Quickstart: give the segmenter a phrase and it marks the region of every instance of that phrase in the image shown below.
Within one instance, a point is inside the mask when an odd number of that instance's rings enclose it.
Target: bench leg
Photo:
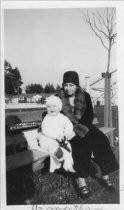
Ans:
[[[36,171],[40,170],[44,168],[44,164],[43,160],[39,160],[33,163],[32,164],[32,168],[33,172]]]
[[[33,181],[33,174],[31,166],[27,166],[25,167],[13,170],[9,172],[7,172],[7,205],[20,205],[29,204],[29,200],[30,202],[33,197],[35,192],[35,187]]]

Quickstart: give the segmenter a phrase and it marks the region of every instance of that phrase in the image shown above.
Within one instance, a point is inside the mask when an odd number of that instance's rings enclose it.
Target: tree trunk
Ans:
[[[111,40],[109,40],[109,45],[108,54],[107,67],[107,72],[109,72],[110,68],[110,63],[111,51]]]
[[[102,74],[102,75],[105,79],[105,83],[104,96],[104,126],[107,127],[112,127],[112,114],[111,99],[111,74],[109,72],[110,68],[110,64],[111,50],[111,39],[109,42],[108,58],[107,68],[107,72]],[[110,137],[110,142],[113,147],[113,132],[111,132]]]

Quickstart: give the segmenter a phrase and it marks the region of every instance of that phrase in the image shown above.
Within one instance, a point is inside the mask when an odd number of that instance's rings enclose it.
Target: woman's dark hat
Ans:
[[[62,85],[66,84],[67,83],[71,83],[76,85],[79,86],[79,77],[77,72],[73,71],[68,71],[64,73],[63,78],[63,84]]]

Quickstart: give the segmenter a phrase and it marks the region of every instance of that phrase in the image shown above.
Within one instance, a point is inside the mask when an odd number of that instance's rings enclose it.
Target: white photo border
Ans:
[[[74,205],[47,205],[39,206],[41,205],[27,206],[28,205],[20,206],[6,206],[6,183],[5,179],[6,175],[5,167],[6,169],[5,162],[5,125],[4,100],[4,9],[37,9],[42,8],[40,9],[52,8],[50,9],[57,8],[81,8],[86,7],[84,8],[93,7],[116,7],[117,11],[117,29],[118,33],[117,44],[117,55],[118,77],[118,86],[119,94],[118,92],[119,110],[119,135],[120,143],[119,141],[120,151],[120,204],[94,204],[90,205],[86,204],[82,205],[79,204],[77,209],[84,210],[100,209],[103,210],[119,210],[124,209],[124,157],[123,153],[124,143],[123,137],[124,137],[124,125],[123,121],[124,111],[124,100],[123,96],[124,84],[124,73],[123,75],[124,69],[124,30],[123,26],[124,16],[124,1],[2,1],[1,4],[1,61],[1,90],[1,131],[0,136],[1,134],[1,209],[5,210],[24,209],[28,210],[29,209],[36,209],[57,210],[61,210],[65,209],[72,210],[74,209]]]

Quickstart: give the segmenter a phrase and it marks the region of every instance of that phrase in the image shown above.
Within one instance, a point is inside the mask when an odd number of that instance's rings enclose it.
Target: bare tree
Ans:
[[[104,126],[107,127],[112,127],[112,117],[111,98],[111,80],[110,82],[111,77],[111,73],[109,73],[110,69],[111,54],[112,46],[114,45],[116,36],[117,36],[116,29],[116,19],[115,14],[116,16],[116,12],[115,8],[104,8],[106,9],[101,9],[101,12],[100,12],[96,9],[93,13],[93,10],[87,10],[87,12],[84,17],[85,17],[85,20],[88,24],[94,33],[99,39],[101,42],[103,46],[107,51],[108,55],[107,64],[107,69],[105,73],[102,73],[102,77],[105,78],[105,82],[104,99]],[[113,132],[111,132],[111,136],[110,138],[111,144],[113,147]],[[104,10],[104,15],[103,13]]]
[[[101,14],[96,8],[96,11],[95,12],[91,12],[91,10],[87,10],[87,13],[84,15],[86,23],[88,23],[88,24],[92,30],[99,39],[101,42],[103,46],[107,51],[108,55],[107,64],[107,72],[109,72],[110,68],[110,62],[112,46],[114,45],[116,36],[117,36],[116,29],[116,12],[115,8],[105,8],[107,9],[102,9],[104,10],[104,14]]]

